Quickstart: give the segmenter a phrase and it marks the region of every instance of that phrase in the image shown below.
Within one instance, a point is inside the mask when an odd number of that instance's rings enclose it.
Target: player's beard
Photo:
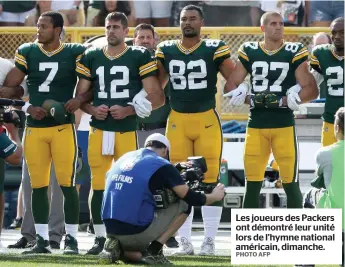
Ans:
[[[123,40],[121,40],[117,38],[108,38],[108,45],[111,46],[116,46],[120,44]]]
[[[193,30],[194,31],[189,32],[185,32],[185,30],[183,33],[184,37],[191,38],[198,36],[198,33],[197,32]]]

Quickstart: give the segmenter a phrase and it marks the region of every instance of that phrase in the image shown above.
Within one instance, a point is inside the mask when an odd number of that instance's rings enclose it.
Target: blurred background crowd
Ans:
[[[38,18],[41,13],[48,11],[58,11],[64,15],[65,21],[65,26],[84,27],[82,26],[95,27],[104,26],[104,19],[109,12],[118,11],[125,13],[128,17],[130,22],[130,26],[134,27],[141,23],[148,23],[158,27],[179,26],[179,14],[182,8],[187,5],[192,3],[201,6],[205,15],[205,26],[259,26],[259,19],[262,13],[269,11],[278,11],[283,15],[286,26],[306,26],[317,27],[328,26],[333,19],[343,16],[344,8],[344,0],[327,1],[311,0],[310,1],[300,0],[291,1],[285,0],[268,0],[254,1],[250,0],[234,1],[217,1],[213,0],[195,1],[171,1],[167,0],[157,1],[139,1],[131,0],[127,1],[107,0],[103,1],[93,0],[88,1],[58,0],[46,0],[42,1],[0,1],[0,26],[35,26]]]

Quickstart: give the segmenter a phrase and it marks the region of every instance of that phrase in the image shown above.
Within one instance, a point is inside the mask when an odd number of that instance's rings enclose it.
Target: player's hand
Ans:
[[[267,93],[266,95],[265,93],[265,98],[264,103],[266,108],[279,108],[282,104],[282,98],[273,93]]]
[[[113,105],[115,106],[111,106],[109,110],[111,115],[114,119],[123,119],[128,116],[127,108],[125,107],[124,107],[117,105]]]
[[[256,93],[255,95],[251,95],[250,100],[250,109],[257,108],[265,108],[265,100],[266,94],[264,93]]]
[[[152,105],[150,101],[146,99],[147,94],[145,90],[143,88],[139,93],[135,95],[131,103],[130,101],[128,104],[133,106],[137,115],[138,116],[142,118],[150,117],[152,109]]]
[[[47,116],[47,112],[44,108],[40,107],[36,107],[32,105],[30,105],[27,110],[26,112],[31,115],[32,118],[36,120],[41,120]]]
[[[80,108],[81,104],[81,100],[77,98],[73,98],[69,100],[65,103],[64,107],[66,111],[72,114],[77,110]]]
[[[102,105],[95,107],[93,107],[93,111],[91,115],[97,119],[98,120],[105,120],[107,118],[109,110],[109,107],[103,104]]]
[[[298,94],[301,89],[301,88],[298,84],[294,86],[293,86],[289,89],[288,89],[286,94],[287,96],[287,103],[289,108],[294,111],[298,111],[299,109],[299,105],[301,102],[301,98],[300,100],[299,94]]]
[[[225,189],[224,185],[219,183],[213,190],[211,194],[212,194],[215,200],[215,201],[219,201],[223,199],[225,195]]]
[[[237,88],[226,94],[223,95],[230,98],[230,106],[241,106],[244,104],[248,90],[248,85],[245,83],[241,83]]]

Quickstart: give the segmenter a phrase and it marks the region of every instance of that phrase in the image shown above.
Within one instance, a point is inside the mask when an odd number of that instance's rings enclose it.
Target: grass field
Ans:
[[[81,255],[79,256],[50,255],[41,255],[39,256],[35,255],[25,256],[18,254],[12,253],[14,254],[0,254],[0,267],[55,267],[70,266],[77,267],[100,266],[105,266],[103,265],[98,265],[97,258],[96,256],[92,257],[88,256],[86,257]],[[224,257],[220,256],[214,257],[186,256],[182,256],[176,257],[170,256],[169,259],[175,266],[182,267],[192,266],[209,267],[216,267],[231,266],[229,257]],[[119,261],[119,264],[115,264],[111,266],[132,266],[132,265],[126,265]],[[335,267],[338,265],[317,265],[317,267],[325,266],[330,267]],[[275,267],[286,266],[292,266],[290,265],[280,265]],[[133,265],[138,267],[144,266],[145,265]],[[270,267],[274,267],[273,265],[270,265]],[[243,264],[241,267],[245,267]]]

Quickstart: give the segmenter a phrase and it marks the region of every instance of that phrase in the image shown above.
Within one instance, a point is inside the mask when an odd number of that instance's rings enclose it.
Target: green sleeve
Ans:
[[[238,59],[242,64],[244,66],[248,73],[250,73],[250,65],[248,53],[249,48],[248,50],[246,46],[247,43],[245,43],[241,45],[238,51]]]
[[[165,59],[162,45],[160,45],[162,44],[158,45],[156,50],[155,53],[155,58],[158,60],[164,65],[164,59]]]
[[[83,54],[81,55],[80,59],[77,59],[76,67],[76,71],[79,78],[82,78],[87,80],[92,81],[91,72],[91,55],[89,51],[88,50]]]
[[[30,48],[30,44],[28,43],[22,45],[16,50],[15,55],[15,66],[24,73],[27,74],[27,58],[28,52]]]
[[[316,71],[321,74],[322,74],[322,72],[319,60],[319,48],[317,45],[312,51],[312,53],[310,59],[310,66]]]
[[[294,55],[291,62],[295,69],[297,69],[299,65],[308,60],[309,54],[307,47],[300,43],[295,43],[298,45],[298,49],[296,53]]]
[[[139,74],[142,80],[150,76],[156,76],[157,74],[157,63],[155,59],[153,58],[152,57],[150,53],[146,48],[144,52],[139,52],[139,57],[138,61],[139,65]]]
[[[213,59],[217,66],[221,65],[223,62],[225,60],[229,58],[230,58],[230,50],[228,45],[223,41],[220,41],[219,39],[219,44],[214,54],[214,55]]]

